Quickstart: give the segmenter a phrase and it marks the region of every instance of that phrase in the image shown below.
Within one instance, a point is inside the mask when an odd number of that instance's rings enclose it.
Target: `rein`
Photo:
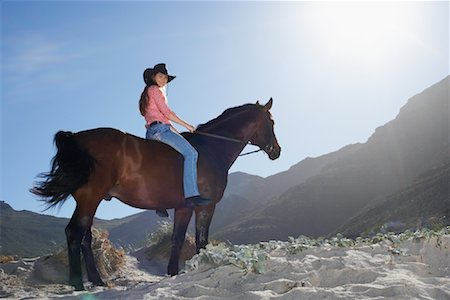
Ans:
[[[260,149],[252,151],[245,153],[237,155],[239,156],[243,156],[255,153],[264,150],[260,148]]]
[[[249,141],[247,142],[242,140],[231,138],[223,136],[210,133],[203,132],[197,131],[195,131],[192,133],[202,135],[215,138],[229,141],[238,143],[242,143],[250,145],[254,145]],[[237,155],[239,156],[243,156],[255,153],[264,150],[260,148],[260,149],[252,151],[245,153]]]

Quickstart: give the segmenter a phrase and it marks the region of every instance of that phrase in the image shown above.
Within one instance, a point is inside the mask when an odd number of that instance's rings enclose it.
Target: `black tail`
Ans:
[[[39,174],[39,177],[46,179],[38,183],[29,191],[43,198],[43,200],[47,205],[46,210],[59,204],[61,206],[67,198],[72,194],[80,187],[87,183],[89,177],[95,166],[95,159],[75,141],[73,133],[60,131],[55,136],[54,141],[58,150],[52,161],[51,172]]]

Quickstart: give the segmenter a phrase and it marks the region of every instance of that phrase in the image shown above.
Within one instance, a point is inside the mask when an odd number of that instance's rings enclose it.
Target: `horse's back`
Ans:
[[[157,141],[148,140],[113,128],[97,128],[84,131],[77,132],[74,136],[77,142],[87,151],[100,163],[110,164],[114,162],[120,162],[125,165],[121,166],[127,169],[131,172],[135,172],[147,164],[154,165],[164,163],[169,168],[179,164],[182,158],[174,149],[167,145]]]
[[[95,173],[105,186],[109,186],[108,196],[116,197],[124,202],[137,207],[146,208],[154,208],[161,207],[165,204],[167,208],[176,207],[182,204],[183,198],[183,156],[171,147],[158,141],[149,140],[132,135],[113,128],[97,128],[76,133],[74,138],[93,156],[97,163]],[[215,163],[209,160],[202,149],[199,153],[198,172],[200,191],[206,196],[218,201],[222,196],[226,183],[226,170],[222,171],[215,167]],[[193,147],[197,146],[194,140]]]
[[[182,177],[183,159],[181,155],[169,146],[160,142],[145,139],[111,128],[98,128],[77,133],[76,138],[96,160],[95,177],[108,187],[107,198],[115,197],[132,206],[143,208],[158,208],[163,207],[162,202],[172,207],[178,206],[183,199],[182,186]]]
[[[128,134],[120,130],[112,128],[108,128],[104,127],[106,128],[98,128],[82,131],[75,133],[75,135],[76,139],[83,143],[84,142],[88,142],[88,143],[96,141],[106,142],[109,140],[113,140],[117,141],[126,137],[127,135]]]

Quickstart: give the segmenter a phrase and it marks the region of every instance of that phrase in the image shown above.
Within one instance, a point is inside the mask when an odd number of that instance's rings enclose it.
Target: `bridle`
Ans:
[[[248,145],[252,145],[257,146],[249,141],[245,141],[228,137],[223,136],[205,132],[197,131],[195,131],[192,133],[202,135],[215,138],[224,140],[237,143],[240,143]],[[260,148],[260,149],[237,155],[239,156],[243,156],[259,152],[259,151],[263,151],[263,148]],[[273,150],[273,146],[267,145],[266,144],[265,149],[269,152]]]
[[[249,141],[245,141],[228,137],[220,135],[205,132],[201,131],[195,131],[192,133],[202,135],[219,139],[226,140],[232,142],[240,143],[248,145],[253,145],[259,147],[259,146],[254,144]],[[270,153],[275,148],[271,145],[268,144],[264,146],[264,149],[260,147],[260,149],[241,154],[237,155],[239,156],[243,156],[259,152],[264,150],[268,153]],[[214,127],[218,126],[219,124],[232,118],[235,118],[237,114],[238,115],[248,112],[248,110],[244,110],[236,114],[225,119],[214,125]],[[211,129],[211,127],[208,128]]]

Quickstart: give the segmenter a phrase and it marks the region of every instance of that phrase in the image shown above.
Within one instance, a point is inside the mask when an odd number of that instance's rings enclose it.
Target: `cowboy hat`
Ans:
[[[168,76],[168,83],[177,77],[175,76],[169,75],[165,64],[163,63],[159,63],[161,64],[157,64],[152,68],[147,68],[144,72],[143,74],[144,82],[148,85],[154,84],[154,82],[152,78],[155,74],[160,73],[164,74]]]

